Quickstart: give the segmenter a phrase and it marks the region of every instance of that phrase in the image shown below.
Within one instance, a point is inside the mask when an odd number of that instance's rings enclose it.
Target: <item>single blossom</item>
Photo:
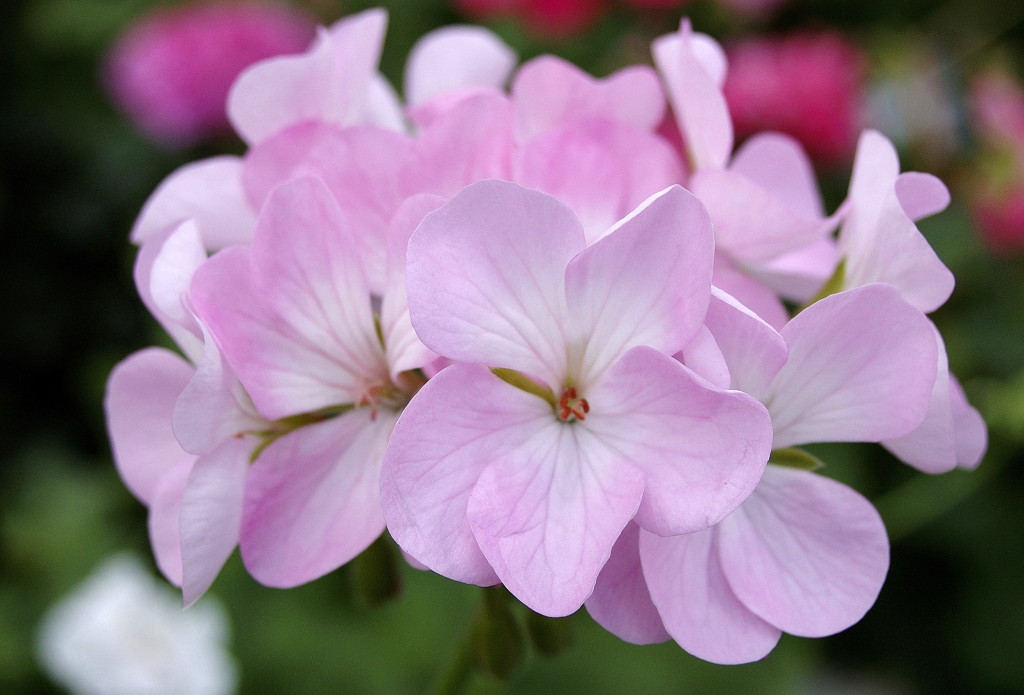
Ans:
[[[179,145],[188,145],[213,135],[231,132],[224,107],[229,87],[243,69],[258,61],[283,54],[297,53],[305,49],[313,35],[314,21],[293,7],[262,1],[229,0],[204,3],[191,3],[179,7],[158,9],[144,16],[130,27],[113,48],[108,60],[107,73],[109,88],[117,102],[145,133],[158,140]]]
[[[710,225],[701,205],[678,186],[656,195],[588,248],[579,220],[557,200],[506,182],[486,181],[472,185],[423,221],[409,242],[408,293],[412,324],[428,348],[457,362],[434,376],[407,407],[392,436],[382,471],[382,501],[391,534],[410,555],[446,577],[483,585],[501,582],[531,608],[549,616],[570,614],[586,599],[620,532],[631,519],[657,533],[685,533],[704,528],[722,518],[744,498],[762,472],[769,445],[765,410],[743,393],[716,390],[670,357],[690,340],[702,322],[708,296],[712,254]]]

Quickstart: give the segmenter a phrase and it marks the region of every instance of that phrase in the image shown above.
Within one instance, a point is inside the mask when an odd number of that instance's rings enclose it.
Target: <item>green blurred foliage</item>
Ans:
[[[165,150],[144,140],[108,102],[102,87],[102,59],[112,39],[154,0],[6,0],[0,10],[6,36],[0,43],[0,223],[6,248],[0,259],[5,296],[0,351],[6,368],[0,415],[6,459],[0,473],[0,692],[56,693],[35,664],[32,634],[42,612],[112,551],[130,549],[148,558],[144,511],[117,480],[106,445],[101,404],[106,374],[128,352],[164,340],[134,295],[127,230],[146,197],[166,174],[190,159],[242,148],[238,142],[218,142],[183,151]],[[921,227],[959,280],[955,295],[934,317],[947,341],[952,366],[991,427],[990,451],[978,471],[927,477],[909,470],[876,446],[827,445],[810,449],[828,464],[823,472],[853,485],[878,503],[893,537],[892,570],[878,603],[858,626],[822,641],[787,637],[762,663],[722,668],[691,658],[672,643],[638,648],[601,631],[584,612],[570,619],[573,636],[569,649],[549,659],[529,649],[508,683],[477,676],[472,693],[896,693],[1024,693],[1019,651],[1024,641],[1024,311],[1024,257],[992,256],[972,231],[964,205],[974,153],[967,132],[947,160],[932,163],[954,186],[952,208]],[[309,586],[282,592],[255,584],[234,557],[212,590],[229,607],[244,693],[421,693],[467,638],[481,590],[401,567],[402,595],[378,608],[353,598],[353,569],[345,568]],[[771,22],[740,21],[706,0],[687,8],[699,28],[724,39],[749,31],[831,25],[865,42],[879,62],[914,43],[931,45],[946,62],[936,73],[958,85],[993,52],[1010,55],[1020,66],[1024,7],[1018,0],[796,0]],[[509,20],[493,27],[525,57],[553,51],[601,75],[629,62],[646,61],[649,38],[672,29],[678,18],[670,11],[631,16],[620,7],[583,35],[562,41],[536,38]],[[382,69],[399,86],[404,57],[419,35],[460,18],[440,0],[396,0],[380,3],[308,0],[324,22],[377,3],[388,7],[392,17]],[[824,182],[828,201],[840,199],[847,180],[838,173]],[[929,155],[909,149],[903,167],[911,170]]]

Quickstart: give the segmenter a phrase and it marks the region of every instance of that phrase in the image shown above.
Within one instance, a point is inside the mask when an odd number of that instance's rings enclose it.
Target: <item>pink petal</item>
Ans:
[[[729,166],[729,171],[742,175],[768,192],[794,214],[807,218],[824,218],[823,204],[818,188],[813,166],[798,141],[789,136],[779,133],[761,133],[751,137],[738,149]]]
[[[541,421],[512,449],[492,458],[484,468],[468,499],[467,516],[480,548],[505,587],[531,609],[546,616],[564,616],[576,611],[593,591],[598,576],[624,526],[635,513],[644,490],[642,473],[619,457],[585,428],[560,422],[549,412],[547,419]]]
[[[713,288],[706,323],[723,355],[732,379],[724,388],[732,387],[760,399],[766,392],[769,385],[787,361],[788,349],[782,336],[763,320],[728,294],[717,288]]]
[[[609,234],[580,253],[565,269],[566,296],[570,318],[568,343],[579,350],[578,385],[584,390],[627,350],[638,345],[646,345],[670,354],[680,351],[698,331],[703,320],[710,294],[713,242],[710,222],[703,207],[692,195],[676,185],[651,198],[616,226]]]
[[[719,527],[719,550],[723,570],[734,593],[748,608],[769,623],[789,633],[812,637],[833,634],[857,622],[876,600],[889,566],[889,549],[884,525],[872,505],[855,491],[833,480],[806,471],[770,466],[756,492]]]
[[[732,380],[728,365],[720,347],[706,324],[701,328],[693,339],[675,357],[696,374],[709,382],[717,388],[726,389],[730,388]]]
[[[282,56],[259,62],[241,73],[229,93],[227,109],[229,118],[236,130],[248,144],[255,144],[288,126],[307,121],[320,121],[344,125],[351,125],[359,116],[379,59],[387,23],[387,15],[383,10],[373,9],[347,17],[334,25],[329,31],[322,29],[308,52],[300,56]]]
[[[194,457],[189,457],[189,465],[176,467],[170,470],[161,478],[150,502],[147,523],[150,540],[157,566],[163,575],[173,584],[179,587],[182,583],[183,575],[182,549],[180,530],[180,515],[182,499]]]
[[[668,632],[681,647],[691,654],[707,661],[722,664],[739,664],[759,660],[772,651],[781,636],[781,631],[753,614],[733,593],[724,575],[719,558],[716,528],[679,536],[661,537],[644,531],[640,532],[640,556],[650,594]]]
[[[634,524],[628,524],[620,535],[614,546],[610,557],[599,575],[594,591],[585,603],[588,612],[597,623],[623,640],[636,644],[649,644],[666,641],[669,637],[648,591],[640,561],[639,546],[640,529]]]
[[[979,465],[986,451],[988,442],[987,427],[980,413],[970,405],[962,388],[955,376],[950,375],[950,392],[955,432],[957,459],[958,466],[967,469],[974,469]]]
[[[237,156],[219,156],[185,165],[168,176],[149,197],[134,225],[131,234],[132,241],[138,244],[189,219],[195,220],[207,249],[214,250],[248,241],[255,225],[256,211],[249,203],[242,188],[242,162]]]
[[[401,372],[424,367],[438,357],[423,344],[413,329],[409,315],[405,278],[405,274],[408,240],[415,229],[426,215],[441,207],[446,201],[440,197],[423,194],[408,198],[393,216],[388,241],[388,266],[386,291],[382,299],[380,318],[381,330],[390,368],[390,376],[394,381]]]
[[[197,226],[193,220],[188,220],[175,227],[163,242],[159,251],[153,259],[149,272],[149,288],[150,298],[157,311],[176,325],[195,335],[201,335],[201,330],[184,301],[192,278],[196,270],[207,258]],[[156,242],[160,237],[153,237],[146,245]],[[139,260],[144,257],[140,251]]]
[[[724,168],[731,154],[733,143],[733,128],[720,83],[701,61],[700,54],[705,52],[706,42],[697,44],[688,19],[683,19],[679,32],[656,39],[652,46],[655,64],[664,82],[693,170],[709,167]]]
[[[186,221],[178,226],[154,235],[143,242],[136,257],[133,273],[134,282],[143,304],[190,360],[197,360],[202,351],[202,331],[190,313],[185,310],[185,304],[179,299],[181,312],[171,316],[161,307],[169,304],[170,287],[166,286],[167,280],[172,277],[187,274],[195,271],[175,272],[165,272],[179,265],[192,254],[187,252],[181,253],[183,247],[187,248],[189,244],[172,243],[165,255],[164,248],[170,238],[180,231],[184,231],[184,239],[191,237],[196,227],[192,222]],[[163,296],[158,304],[154,296],[154,270],[159,266],[164,267],[156,273],[163,276],[159,293]],[[186,265],[191,266],[191,262],[185,261]]]
[[[789,321],[789,314],[780,298],[763,283],[740,270],[733,261],[722,254],[716,254],[713,272],[713,284],[735,298],[778,331]]]
[[[523,144],[516,153],[514,177],[517,183],[551,194],[571,207],[583,224],[589,242],[595,240],[607,232],[612,225],[646,200],[653,191],[659,191],[682,180],[684,175],[682,165],[677,155],[665,141],[652,134],[609,121],[579,121],[565,128],[550,131]]]
[[[551,408],[545,401],[508,385],[479,365],[453,364],[432,377],[406,407],[392,435],[381,471],[381,492],[384,515],[393,538],[408,553],[439,574],[463,582],[484,585],[496,584],[499,580],[481,551],[465,514],[470,494],[484,468],[492,461],[511,455],[534,433],[552,420]]]
[[[279,439],[264,450],[250,470],[246,483],[241,539],[242,558],[248,570],[258,581],[269,586],[290,587],[308,582],[346,563],[361,552],[380,535],[384,528],[379,497],[380,464],[395,417],[392,413],[361,408],[328,421],[304,427]]]
[[[793,303],[805,304],[811,301],[834,274],[840,258],[836,243],[831,236],[826,236],[802,248],[782,254],[759,265],[752,273],[765,285]]]
[[[402,171],[403,184],[409,193],[430,193],[450,198],[472,183],[489,178],[511,179],[511,157],[514,146],[514,112],[508,99],[501,94],[481,93],[467,96],[424,128],[416,143],[413,161]]]
[[[496,35],[483,27],[459,25],[440,28],[425,35],[410,50],[405,69],[404,90],[409,106],[418,106],[440,95],[483,87],[502,89],[517,62],[516,53]]]
[[[601,80],[594,78],[570,63],[554,56],[546,55],[534,59],[523,65],[516,76],[511,91],[519,116],[518,136],[524,140],[583,121],[598,119],[611,121],[642,131],[652,131],[661,121],[667,107],[656,73],[647,66],[629,66]]]
[[[188,470],[195,458],[184,451],[174,436],[171,425],[175,402],[192,377],[194,369],[174,353],[158,348],[149,348],[133,354],[115,366],[108,379],[104,404],[108,431],[116,467],[125,484],[135,497],[150,506],[164,478],[177,470]]]
[[[736,508],[757,484],[769,456],[772,443],[770,419],[764,406],[743,392],[716,390],[674,359],[644,346],[632,349],[610,369],[605,379],[585,394],[591,408],[584,424],[609,450],[643,471],[646,489],[635,520],[644,529],[664,535],[694,532],[715,524]]]
[[[180,520],[183,601],[186,606],[191,605],[210,587],[227,559],[238,544],[246,476],[249,469],[249,457],[257,443],[252,437],[238,438],[231,437],[208,454],[199,457],[191,470],[181,503]]]
[[[888,285],[876,284],[832,295],[806,308],[781,330],[789,348],[789,358],[764,397],[773,418],[776,449],[809,442],[840,441],[876,441],[904,435],[923,421],[935,381],[937,358],[934,331],[925,316],[901,299],[898,292]]]
[[[895,192],[905,213],[914,221],[936,214],[942,211],[948,206],[951,199],[948,189],[941,180],[930,174],[918,172],[906,172],[899,175],[895,183]]]
[[[352,230],[324,185],[316,179],[299,179],[276,188],[262,212],[251,254],[251,278],[248,255],[242,250],[227,250],[210,259],[196,274],[191,295],[198,314],[216,337],[224,355],[264,417],[272,419],[340,404],[357,402],[387,370],[371,314],[370,297],[350,237]]]
[[[952,292],[954,281],[952,274],[941,261],[905,211],[897,190],[898,163],[895,147],[878,132],[868,131],[861,137],[855,161],[846,216],[839,236],[840,248],[846,260],[845,287],[850,288],[874,282],[884,282],[895,286],[912,305],[927,313],[942,305]]]
[[[507,182],[491,180],[472,184],[439,210],[426,217],[409,241],[407,283],[412,324],[426,346],[448,358],[520,370],[555,385],[565,373],[563,272],[566,264],[586,243],[579,222],[568,208],[549,196]]]

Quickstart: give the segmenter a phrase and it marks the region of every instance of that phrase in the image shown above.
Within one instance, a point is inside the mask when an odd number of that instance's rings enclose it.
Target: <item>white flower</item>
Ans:
[[[154,579],[135,558],[125,555],[109,558],[78,588],[52,607],[41,622],[37,643],[40,660],[53,679],[67,687],[74,695],[224,695],[235,690],[238,670],[224,646],[228,637],[227,618],[222,606],[208,598],[186,610],[182,610],[179,595]]]

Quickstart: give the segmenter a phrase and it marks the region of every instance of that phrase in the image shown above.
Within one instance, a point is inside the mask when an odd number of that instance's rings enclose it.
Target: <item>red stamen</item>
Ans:
[[[590,409],[589,403],[585,399],[579,398],[575,387],[570,386],[563,390],[558,405],[558,411],[559,419],[568,422],[584,420]]]

